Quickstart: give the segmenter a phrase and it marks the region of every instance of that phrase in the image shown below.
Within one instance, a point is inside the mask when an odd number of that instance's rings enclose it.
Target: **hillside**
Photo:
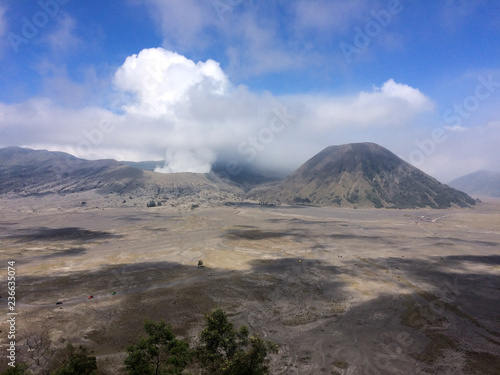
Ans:
[[[165,201],[171,199],[180,201],[217,202],[243,199],[247,190],[251,189],[245,197],[268,202],[279,201],[284,203],[386,208],[412,208],[417,207],[448,208],[454,206],[465,207],[476,203],[467,194],[449,187],[420,171],[381,146],[370,142],[327,147],[305,163],[285,179],[276,181],[277,177],[265,176],[252,169],[244,169],[239,176],[226,176],[221,168],[207,174],[184,173],[162,174],[143,169],[152,163],[127,163],[110,160],[84,160],[65,153],[14,147],[0,149],[0,194],[9,194],[19,197],[90,192],[101,195],[136,197]]]
[[[114,160],[103,160],[91,161],[77,158],[71,155],[60,152],[52,152],[44,150],[34,150],[17,147],[9,147],[0,150],[0,194],[10,192],[25,195],[55,193],[71,193],[95,189],[100,193],[119,192],[141,186],[144,173],[140,170],[125,166]]]
[[[474,196],[487,197],[500,197],[500,172],[488,171],[481,170],[458,178],[448,183],[448,185]]]
[[[466,207],[475,204],[474,200],[464,193],[447,186],[414,167],[381,146],[371,143],[356,143],[344,145],[328,147],[310,159],[284,180],[265,189],[256,189],[251,192],[252,197],[267,201],[278,201],[290,203],[325,205],[400,208],[429,207],[434,208],[448,208],[454,206]]]
[[[99,160],[91,161],[77,158],[66,153],[41,150],[35,150],[17,147],[0,148],[0,195],[9,193],[18,196],[37,196],[51,194],[66,194],[90,191],[103,195],[107,194],[157,197],[161,195],[167,199],[185,196],[203,195],[215,200],[239,197],[244,193],[236,186],[230,184],[214,174],[198,174],[190,173],[162,174],[131,167],[114,160]]]

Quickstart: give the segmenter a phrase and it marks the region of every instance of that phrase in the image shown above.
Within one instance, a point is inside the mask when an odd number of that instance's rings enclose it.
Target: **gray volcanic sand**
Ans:
[[[86,206],[80,206],[80,198],[46,197],[0,200],[0,257],[6,274],[7,260],[16,260],[18,360],[26,354],[23,338],[47,332],[54,346],[63,346],[68,342],[85,345],[97,354],[99,367],[110,373],[120,373],[126,347],[135,342],[142,331],[142,322],[147,318],[169,321],[177,334],[192,341],[201,329],[204,315],[216,306],[224,308],[236,325],[247,324],[251,332],[279,344],[279,353],[271,356],[272,374],[500,374],[500,201],[491,200],[473,209],[431,210],[373,210],[283,206],[267,207],[251,204],[204,206],[192,210],[189,203],[147,209],[144,205],[120,207],[121,200],[93,202],[90,195]],[[5,281],[0,287],[0,307],[7,314],[7,286]],[[2,319],[2,351],[6,346],[7,323]],[[197,269],[197,261],[202,259],[206,267]],[[3,355],[0,370],[5,368],[6,360]],[[107,208],[96,208],[107,202]]]

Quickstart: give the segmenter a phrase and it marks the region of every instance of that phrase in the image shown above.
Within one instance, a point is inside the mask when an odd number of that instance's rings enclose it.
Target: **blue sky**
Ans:
[[[167,159],[163,172],[207,171],[213,163],[253,164],[270,169],[291,170],[328,145],[372,140],[444,182],[478,169],[498,170],[500,135],[500,3],[496,1],[460,0],[425,1],[405,0],[300,0],[278,1],[244,0],[153,0],[99,1],[57,0],[23,1],[5,0],[0,5],[0,147],[14,145],[65,151],[84,158]],[[280,121],[275,112],[287,113]],[[273,126],[277,117],[283,126]]]

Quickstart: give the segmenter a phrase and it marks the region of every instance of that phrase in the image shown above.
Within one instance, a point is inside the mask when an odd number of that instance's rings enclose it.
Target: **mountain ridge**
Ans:
[[[278,180],[250,168],[238,179],[231,178],[220,167],[207,174],[183,173],[166,174],[156,173],[149,170],[154,162],[120,162],[110,159],[88,161],[65,153],[14,147],[0,149],[0,194],[10,193],[22,196],[50,194],[67,194],[85,191],[93,191],[100,194],[132,195],[171,198],[195,196],[211,201],[252,199],[267,202],[282,202],[292,204],[312,204],[326,206],[368,207],[383,208],[409,208],[426,207],[435,208],[466,207],[474,205],[475,201],[465,193],[444,185],[377,144],[366,142],[327,147],[307,161],[284,179]]]
[[[442,208],[449,208],[454,205],[464,207],[474,205],[475,201],[464,193],[456,190],[445,185],[411,165],[388,150],[374,143],[366,142],[327,147],[307,161],[285,179],[265,190],[257,189],[251,192],[251,196],[268,201],[279,201],[289,203],[306,203],[322,205],[353,206],[383,208],[415,208],[419,207]]]
[[[0,194],[12,193],[21,196],[31,196],[51,194],[68,194],[89,191],[94,191],[99,194],[135,195],[142,196],[165,196],[173,198],[183,195],[195,195],[203,193],[210,195],[214,198],[225,196],[236,198],[243,195],[243,191],[234,185],[213,174],[196,174],[192,173],[162,174],[129,166],[121,162],[111,159],[104,159],[92,161],[78,158],[72,155],[61,152],[55,152],[16,147],[0,148]]]
[[[471,195],[483,197],[500,197],[500,172],[483,170],[478,170],[478,171],[462,176],[449,182],[449,185],[455,188],[463,191]]]

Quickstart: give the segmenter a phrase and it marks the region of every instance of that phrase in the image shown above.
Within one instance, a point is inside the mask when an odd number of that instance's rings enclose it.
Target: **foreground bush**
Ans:
[[[264,341],[257,336],[249,336],[249,329],[245,326],[236,329],[228,319],[227,314],[219,307],[205,316],[204,326],[199,335],[199,345],[191,350],[188,343],[177,338],[168,324],[147,320],[144,324],[145,336],[141,336],[136,344],[126,348],[127,356],[124,361],[126,373],[130,375],[183,375],[187,368],[195,374],[212,375],[269,375],[268,354],[277,352],[277,345]],[[52,347],[51,342],[42,335],[38,335],[44,340],[27,340],[32,354],[30,365],[19,364],[4,371],[1,375],[29,375],[33,374],[48,375],[98,375],[96,357],[83,346],[76,348],[70,344],[64,349]],[[46,359],[44,353],[50,354]]]
[[[138,343],[127,348],[127,357],[125,360],[125,364],[128,374],[132,375],[167,374],[181,374],[188,363],[190,358],[190,352],[188,343],[177,339],[173,333],[171,327],[163,322],[157,323],[149,320],[144,323],[144,328],[148,336],[140,338]]]
[[[13,367],[11,367],[2,373],[2,375],[28,375],[28,366],[24,364],[17,364]]]
[[[200,335],[200,341],[202,344],[197,350],[198,358],[201,362],[203,374],[226,375],[265,375],[269,374],[267,355],[272,352],[276,352],[277,346],[270,342],[266,342],[258,337],[249,337],[249,332],[247,327],[243,326],[236,330],[228,320],[226,313],[221,309],[215,309],[212,313],[208,314],[205,319],[205,326]]]
[[[128,375],[185,374],[185,368],[207,375],[265,375],[269,374],[267,355],[276,351],[276,345],[264,341],[258,337],[249,337],[249,330],[245,325],[236,330],[232,323],[228,321],[227,314],[221,309],[216,309],[205,317],[205,324],[199,336],[200,345],[192,351],[187,343],[177,339],[169,326],[162,322],[157,323],[150,321],[145,321],[144,328],[148,335],[147,337],[141,337],[138,343],[127,348],[128,357],[124,360]]]
[[[52,375],[91,375],[96,374],[97,367],[96,358],[94,355],[93,357],[86,348],[80,345],[77,350],[72,344],[68,344],[65,354],[65,359],[62,364]]]

